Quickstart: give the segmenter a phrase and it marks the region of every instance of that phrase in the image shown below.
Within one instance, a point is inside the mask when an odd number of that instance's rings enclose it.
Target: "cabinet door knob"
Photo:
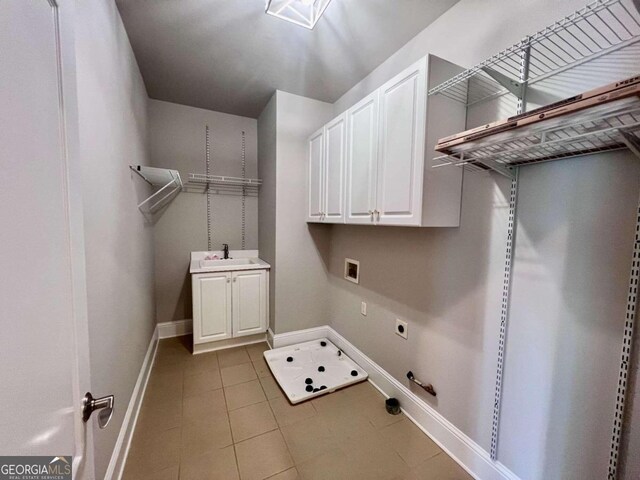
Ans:
[[[227,283],[230,283],[231,279],[230,277],[227,277]]]

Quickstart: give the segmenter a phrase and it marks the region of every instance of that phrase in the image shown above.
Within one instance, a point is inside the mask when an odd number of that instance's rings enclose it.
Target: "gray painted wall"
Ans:
[[[264,182],[260,192],[260,213],[259,222],[261,256],[272,264],[270,288],[270,328],[275,334],[327,324],[327,266],[329,250],[330,231],[326,226],[308,225],[304,222],[307,197],[307,137],[331,118],[333,105],[280,91],[276,91],[259,119],[260,136],[259,147],[259,168]]]
[[[285,92],[277,91],[277,145],[276,264],[277,272],[276,283],[275,334],[327,324],[327,279],[326,275],[329,251],[330,230],[323,226],[307,224],[302,220],[306,218],[307,198],[307,166],[308,136],[329,120],[332,114],[332,105]]]
[[[149,125],[149,146],[152,166],[177,169],[186,185],[189,173],[205,173],[205,126],[209,124],[211,151],[211,174],[220,175],[241,176],[242,131],[245,131],[245,144],[246,172],[248,177],[256,178],[258,174],[257,161],[257,120],[150,99],[148,103]],[[201,186],[188,185],[161,213],[155,215],[154,221],[156,310],[158,323],[192,318],[191,281],[188,273],[190,252],[207,250],[206,196]],[[212,195],[212,248],[220,251],[222,243],[228,243],[231,249],[241,249],[241,195]],[[246,200],[246,224],[245,249],[258,249],[258,196],[248,196]]]
[[[277,100],[277,96],[275,92],[258,119],[258,174],[263,183],[260,189],[258,211],[258,233],[260,257],[271,264],[269,290],[269,326],[273,332],[275,328],[275,300],[277,267],[276,262],[276,201],[277,197],[276,186],[276,174],[277,170],[276,145]]]
[[[126,34],[113,1],[101,0],[92,2],[77,2],[76,43],[80,137],[80,153],[82,161],[87,290],[92,393],[96,395],[114,394],[116,401],[113,418],[107,430],[100,430],[94,421],[95,478],[103,478],[155,325],[153,273],[154,264],[152,227],[146,224],[136,205],[147,191],[140,179],[128,169],[128,164],[148,164],[146,91]]]
[[[628,151],[525,168],[522,172],[518,237],[515,252],[511,323],[508,335],[499,460],[523,479],[574,478],[605,478],[622,337],[626,289],[630,266],[631,245],[640,168]],[[407,369],[435,384],[438,399],[423,398],[484,448],[489,448],[505,243],[509,183],[505,178],[465,175],[460,229],[422,229],[333,226],[330,252],[329,301],[332,326],[403,382]],[[468,67],[585,4],[582,0],[562,2],[547,0],[509,2],[462,0],[334,104],[334,113],[340,113],[424,54],[431,53]],[[637,50],[624,60],[564,77],[582,80],[574,91],[615,79],[637,69]],[[515,104],[507,99],[470,111],[468,127],[513,113]],[[344,257],[361,260],[362,282],[358,287],[342,279]],[[408,342],[393,334],[395,317],[409,321]],[[539,85],[534,100],[548,99],[549,87]],[[368,317],[359,314],[362,299],[368,302]],[[565,96],[573,92],[556,90],[555,95]]]

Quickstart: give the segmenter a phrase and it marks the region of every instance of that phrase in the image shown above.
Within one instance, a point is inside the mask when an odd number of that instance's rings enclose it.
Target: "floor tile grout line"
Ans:
[[[267,399],[267,403],[278,426],[278,431],[279,431],[284,443],[288,453],[295,467],[295,461],[293,460],[293,456],[291,452],[288,444],[284,435],[281,431],[282,427],[278,421],[278,420],[271,404],[271,400]],[[260,381],[261,388],[263,388],[263,392],[265,393],[265,397],[267,396],[266,392],[264,392],[264,387],[263,387],[261,382]],[[275,382],[275,377],[274,380]],[[282,472],[277,472],[280,473]]]
[[[293,466],[291,466],[273,474],[265,478],[271,478],[293,468],[297,469],[298,463],[294,461],[291,452],[291,448],[282,431],[283,426],[278,421],[272,405],[272,399],[267,398],[267,393],[263,384],[262,378],[270,378],[275,381],[271,373],[263,377],[257,376],[253,379],[233,385],[223,386],[212,391],[222,388],[222,392],[225,403],[225,408],[227,416],[227,426],[232,433],[229,413],[231,412],[227,402],[227,393],[226,388],[233,387],[256,381],[257,379],[261,392],[265,395],[265,400],[244,406],[237,409],[258,404],[265,401],[269,404],[269,409],[276,420],[278,427],[248,438],[235,442],[232,435],[231,441],[234,448],[234,458],[239,476],[240,470],[236,446],[239,444],[257,437],[261,435],[265,435],[274,432],[278,430],[283,440],[288,453],[293,462]],[[367,418],[367,422],[379,435],[381,431],[394,425],[405,419],[399,418],[396,422],[386,425],[377,426],[370,418]],[[181,397],[181,426],[173,428],[180,428],[181,438],[182,436],[184,413],[184,393]],[[394,455],[408,468],[412,468],[394,448]],[[183,394],[185,385],[187,365],[184,365],[182,372],[182,382]],[[310,402],[314,414],[311,418],[316,415],[323,415],[318,410],[314,402]],[[439,451],[423,460],[427,462],[441,455],[443,451]],[[183,469],[182,455],[180,455],[178,465],[178,474],[180,475]],[[216,362],[217,373],[221,375],[221,369],[226,367],[221,367],[219,362]],[[251,363],[255,373],[257,374],[254,361],[250,358]],[[358,397],[359,400],[366,398],[363,394],[362,398]],[[210,392],[212,390],[208,390],[202,393]],[[154,361],[152,368],[156,366]],[[185,362],[175,362],[179,364]],[[303,418],[300,422],[305,421]],[[294,422],[292,425],[299,422]]]
[[[276,413],[271,405],[271,400],[267,400],[270,409],[273,416],[276,420],[276,424],[278,425],[278,429],[280,432],[281,437],[282,435],[282,441],[284,442],[284,446],[287,448],[287,452],[289,456],[295,467],[296,462],[293,459],[293,455],[291,454],[291,450],[289,449],[289,445],[287,442],[287,440],[282,432],[282,426],[278,421],[278,417],[276,417]],[[312,403],[310,408],[313,408],[317,416],[318,412],[315,409],[315,408]],[[266,397],[266,392],[265,395]]]
[[[233,448],[237,474],[238,474],[238,478],[241,478],[240,474],[240,470],[237,453],[236,448],[235,440],[233,436],[233,431],[231,425],[230,417],[227,403],[226,394],[224,387],[222,389],[225,402],[227,422],[232,443]],[[221,376],[221,368],[218,360],[218,369]]]

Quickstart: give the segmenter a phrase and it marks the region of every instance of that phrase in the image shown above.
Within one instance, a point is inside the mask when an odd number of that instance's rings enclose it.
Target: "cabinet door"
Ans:
[[[323,185],[324,153],[324,127],[309,138],[308,186],[308,222],[320,222],[323,218]]]
[[[426,57],[386,83],[380,90],[380,130],[377,200],[377,222],[383,224],[406,225],[417,225],[421,224],[426,110]]]
[[[267,328],[267,272],[264,270],[254,270],[250,271],[243,271],[233,272],[233,337],[256,334],[265,332]]]
[[[344,187],[345,165],[345,144],[346,128],[345,115],[341,115],[329,123],[325,127],[325,145],[326,151],[325,155],[324,206],[323,210],[325,222],[334,223],[344,223]]]
[[[378,105],[379,95],[378,90],[352,107],[347,113],[347,190],[346,223],[373,223],[372,213],[375,208],[375,203],[377,175],[378,133]]]
[[[231,273],[227,272],[199,275],[193,275],[192,283],[193,291],[193,315],[194,343],[201,343],[233,337],[231,321],[232,317],[231,290],[230,286],[231,278]]]

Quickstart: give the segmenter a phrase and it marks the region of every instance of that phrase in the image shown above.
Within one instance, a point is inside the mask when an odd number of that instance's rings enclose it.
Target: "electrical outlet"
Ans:
[[[398,335],[406,339],[408,338],[408,323],[399,319],[396,319],[395,332]]]
[[[360,311],[361,315],[366,316],[367,314],[367,306],[366,302],[361,302],[361,307]]]

